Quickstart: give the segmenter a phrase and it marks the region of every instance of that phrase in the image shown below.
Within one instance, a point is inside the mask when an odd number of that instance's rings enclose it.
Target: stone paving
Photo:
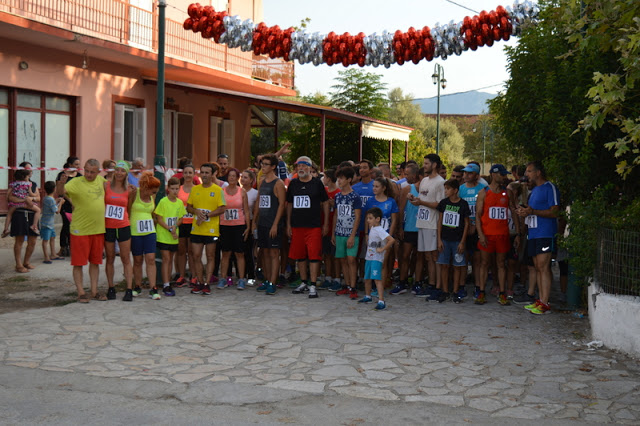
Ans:
[[[177,289],[177,297],[153,301],[143,296],[128,304],[119,300],[26,311],[0,315],[0,365],[75,374],[126,381],[152,381],[164,386],[181,385],[181,389],[244,385],[266,395],[273,390],[299,395],[334,396],[469,409],[496,420],[529,419],[638,424],[640,420],[640,363],[628,357],[605,349],[591,350],[584,344],[589,341],[587,320],[560,313],[543,316],[531,315],[520,306],[500,307],[491,296],[489,305],[426,302],[408,294],[387,298],[388,310],[380,312],[325,291],[315,301],[283,289],[271,298],[250,288],[241,293],[234,288],[212,291],[212,296],[192,296],[187,288]],[[182,401],[188,393],[173,396]]]

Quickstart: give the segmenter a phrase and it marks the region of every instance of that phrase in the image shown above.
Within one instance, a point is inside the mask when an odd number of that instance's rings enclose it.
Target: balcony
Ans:
[[[157,7],[154,1],[153,10],[148,11],[119,0],[0,0],[0,11],[76,33],[157,53]],[[203,38],[198,34],[183,29],[182,23],[167,19],[165,53],[168,57],[258,80],[263,81],[289,89],[294,89],[294,64],[277,59],[254,55],[250,52],[242,52],[238,49],[229,49],[225,46]]]

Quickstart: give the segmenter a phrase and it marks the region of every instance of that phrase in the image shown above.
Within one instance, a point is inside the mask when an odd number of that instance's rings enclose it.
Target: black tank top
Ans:
[[[275,185],[280,179],[277,178],[270,182],[263,181],[260,186],[257,201],[259,204],[259,215],[258,226],[271,227],[275,221],[279,205],[279,201],[274,191]]]

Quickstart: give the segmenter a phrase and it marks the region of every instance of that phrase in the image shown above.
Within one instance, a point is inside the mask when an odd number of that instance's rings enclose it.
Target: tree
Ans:
[[[386,86],[382,81],[382,76],[374,73],[370,73],[360,69],[351,68],[339,72],[336,78],[337,83],[332,86],[333,91],[329,92],[332,105],[337,108],[378,119],[386,119],[389,108],[387,99],[385,95]]]

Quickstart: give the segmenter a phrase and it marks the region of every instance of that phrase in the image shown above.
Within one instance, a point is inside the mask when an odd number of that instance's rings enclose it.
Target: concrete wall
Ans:
[[[640,357],[640,297],[613,295],[601,292],[599,285],[595,282],[589,287],[588,298],[590,323],[594,340],[601,340],[605,346],[624,352],[636,358]]]

